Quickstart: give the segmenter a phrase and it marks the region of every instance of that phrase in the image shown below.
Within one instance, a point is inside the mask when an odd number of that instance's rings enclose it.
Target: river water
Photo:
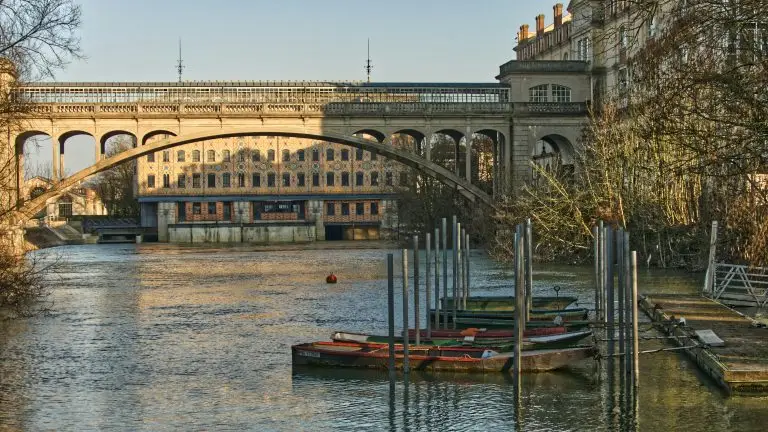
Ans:
[[[309,251],[299,246],[218,248],[153,244],[72,246],[42,251],[65,258],[48,315],[0,324],[0,430],[258,430],[262,431],[379,430],[618,430],[621,413],[613,407],[601,365],[593,360],[563,372],[525,376],[521,410],[515,410],[511,380],[501,375],[439,375],[414,373],[391,384],[385,372],[337,370],[291,370],[291,344],[327,339],[334,329],[386,333],[386,252],[382,249],[360,249],[361,243],[328,244]],[[637,428],[641,430],[764,431],[768,422],[768,397],[726,397],[678,353],[666,352],[642,356]],[[535,270],[535,294],[552,295],[554,285],[562,287],[560,295],[578,294],[584,307],[592,307],[591,268],[538,266]],[[511,270],[473,252],[473,294],[511,295]],[[702,277],[670,272],[641,273],[641,291],[694,292]],[[338,285],[326,285],[323,278],[331,271],[340,276]],[[641,350],[664,346],[660,341],[642,341]]]

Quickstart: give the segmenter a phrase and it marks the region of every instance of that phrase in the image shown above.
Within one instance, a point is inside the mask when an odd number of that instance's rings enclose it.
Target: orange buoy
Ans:
[[[326,277],[326,282],[330,284],[331,283],[337,283],[337,276],[332,273]]]

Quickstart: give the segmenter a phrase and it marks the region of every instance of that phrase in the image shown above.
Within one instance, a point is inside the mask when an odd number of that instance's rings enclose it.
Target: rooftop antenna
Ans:
[[[179,39],[179,56],[176,67],[178,75],[178,81],[182,83],[182,74],[184,67],[182,58],[181,45],[181,39]]]
[[[368,38],[368,55],[365,68],[364,68],[367,74],[367,82],[370,83],[371,81],[371,72],[373,68],[372,62],[370,56],[370,38]]]

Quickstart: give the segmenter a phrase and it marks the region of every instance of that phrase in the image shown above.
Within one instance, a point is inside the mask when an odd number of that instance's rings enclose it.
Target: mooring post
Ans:
[[[466,235],[466,229],[462,227],[460,236],[462,249],[461,250],[461,257],[460,261],[461,269],[461,298],[462,310],[466,310],[467,286],[467,246],[465,241]]]
[[[625,376],[625,365],[623,356],[626,356],[625,337],[626,333],[625,310],[625,300],[626,296],[625,291],[624,268],[624,231],[620,227],[615,233],[615,267],[617,275],[618,317],[618,325],[619,329],[618,336],[619,370],[619,378],[620,388],[624,388]]]
[[[430,315],[432,287],[431,272],[431,235],[428,231],[425,235],[425,300],[426,326],[427,338],[431,339],[432,320]]]
[[[532,242],[532,224],[530,219],[527,219],[525,229],[525,241],[524,245],[525,249],[525,297],[526,301],[524,314],[525,318],[523,322],[528,323],[530,320],[532,305],[532,299],[533,295],[532,290],[533,282],[532,275],[533,271]]]
[[[448,329],[448,307],[447,309],[448,301],[448,254],[447,231],[447,219],[442,217],[441,224],[442,251],[443,263],[442,261],[443,271],[443,311],[444,321],[443,328]]]
[[[634,302],[632,296],[632,273],[630,243],[630,233],[625,231],[623,245],[622,258],[624,265],[624,287],[625,323],[623,330],[626,334],[625,339],[626,355],[624,359],[625,367],[624,366],[625,373],[628,377],[628,388],[630,388],[632,371],[632,361],[634,354],[634,336],[633,332],[634,312]]]
[[[455,222],[453,226],[453,233],[452,231],[453,239],[452,241],[453,245],[453,276],[452,321],[452,328],[456,329],[456,325],[458,302],[458,289],[457,285],[458,281],[458,251],[459,241],[458,234],[460,227],[460,223]],[[454,221],[456,220],[454,215]]]
[[[631,255],[632,281],[631,289],[633,317],[632,317],[633,351],[633,384],[634,388],[639,387],[639,355],[638,332],[638,305],[637,260],[637,252],[632,250]]]
[[[403,297],[402,301],[403,307],[403,328],[402,332],[403,336],[403,371],[408,374],[409,370],[409,334],[408,311],[408,249],[402,249],[402,286],[403,288],[402,292]]]
[[[388,295],[388,334],[389,356],[388,367],[390,371],[395,371],[395,328],[394,297],[394,262],[393,253],[388,253],[387,258]]]
[[[520,400],[521,391],[520,387],[523,333],[525,327],[524,318],[525,301],[524,274],[523,228],[520,223],[516,228],[514,244],[514,253],[515,297],[516,301],[514,315],[515,337],[513,359],[513,382],[516,400]]]
[[[718,223],[717,221],[713,221],[712,223],[709,249],[708,264],[705,276],[705,283],[703,289],[703,293],[706,295],[714,296],[715,265]]]
[[[601,293],[600,295],[601,287],[600,264],[600,250],[599,241],[600,231],[598,226],[594,226],[592,230],[594,243],[593,246],[594,266],[595,280],[595,323],[600,320],[600,301]]]
[[[440,233],[439,228],[435,228],[434,239],[434,245],[435,249],[434,254],[434,258],[435,274],[434,279],[435,299],[434,303],[435,311],[435,317],[434,328],[439,330],[440,326],[440,252]]]
[[[415,338],[415,344],[420,346],[420,304],[419,293],[420,289],[419,278],[419,243],[418,234],[413,237],[413,265],[414,269],[413,276],[414,287],[413,285],[414,297],[413,299],[414,303],[414,316]]]
[[[467,263],[466,268],[466,275],[467,281],[466,286],[466,290],[464,294],[464,309],[468,308],[467,307],[467,301],[470,295],[470,289],[469,287],[471,279],[470,278],[471,273],[469,271],[469,233],[464,238],[464,249],[466,252],[464,253],[465,259]]]
[[[612,374],[614,361],[613,356],[615,352],[615,332],[614,328],[615,322],[614,284],[613,277],[614,274],[613,269],[614,260],[613,245],[613,231],[611,227],[605,227],[605,235],[605,269],[606,304],[607,312],[607,340],[608,338],[607,348],[609,357],[608,362],[609,370]]]
[[[607,325],[607,306],[606,301],[607,287],[605,286],[606,282],[606,249],[605,245],[606,241],[606,230],[603,221],[599,221],[599,231],[600,233],[598,238],[600,254],[599,260],[600,266],[600,279],[599,283],[600,295],[601,312],[600,321]]]

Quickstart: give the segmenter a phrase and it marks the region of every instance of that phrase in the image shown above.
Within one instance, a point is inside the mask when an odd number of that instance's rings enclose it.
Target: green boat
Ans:
[[[473,318],[457,317],[456,324],[457,329],[475,328],[498,329],[510,329],[515,328],[515,319],[509,319]],[[587,328],[593,322],[585,320],[573,320],[557,324],[551,321],[529,321],[526,325],[526,329],[546,327],[553,327],[564,326],[570,331]],[[453,323],[448,325],[452,327]]]
[[[485,311],[514,311],[516,303],[515,297],[511,296],[469,296],[467,300],[466,310]],[[532,298],[532,309],[541,310],[557,310],[564,309],[578,300],[578,297],[562,296],[553,297],[547,296],[535,297]],[[453,298],[441,299],[444,305],[447,301],[446,309],[450,310],[453,306]]]
[[[584,308],[572,308],[574,309],[552,310],[531,310],[531,316],[530,321],[550,321],[554,322],[558,316],[564,322],[576,320],[584,320],[588,319],[588,310]],[[474,319],[478,318],[485,319],[490,319],[515,320],[515,311],[486,311],[458,310],[456,313],[457,318],[461,318]],[[447,314],[448,323],[453,321],[453,312],[449,310]],[[436,313],[433,308],[429,313],[430,319],[434,322]],[[446,319],[441,311],[441,322]]]

